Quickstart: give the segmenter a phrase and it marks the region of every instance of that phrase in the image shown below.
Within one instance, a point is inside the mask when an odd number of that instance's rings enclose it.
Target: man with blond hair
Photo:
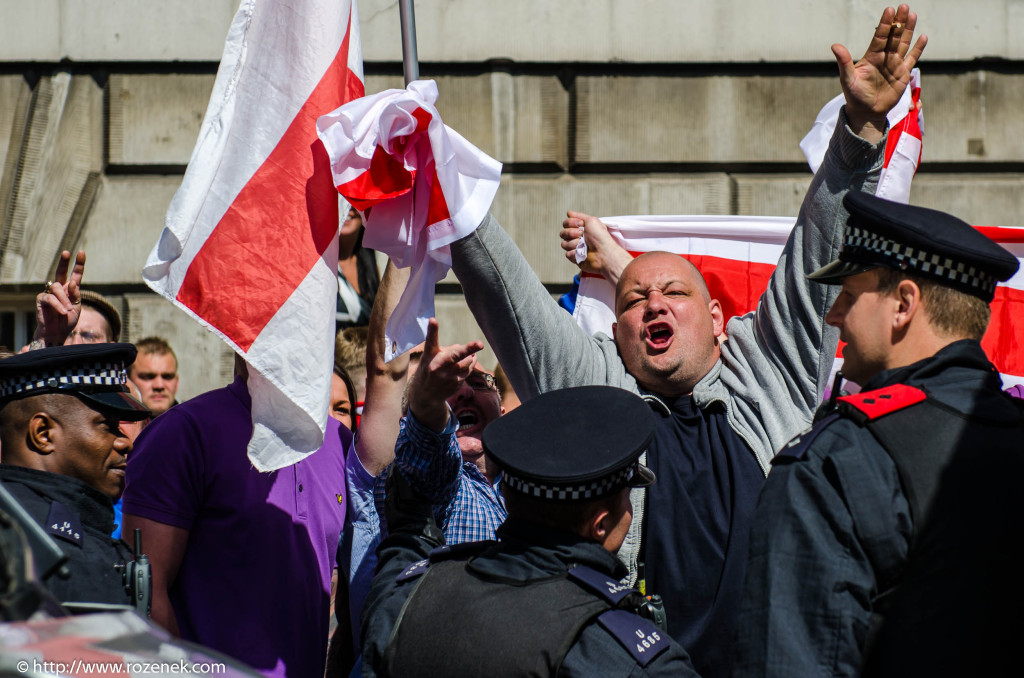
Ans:
[[[142,395],[142,401],[153,413],[154,417],[165,412],[177,403],[175,397],[179,383],[178,369],[176,355],[165,338],[154,336],[143,338],[135,344],[139,354],[130,370],[130,378],[138,387]]]
[[[1024,630],[1018,616],[1024,597],[1014,543],[1024,511],[1016,481],[1024,470],[1024,409],[1002,391],[999,375],[981,347],[997,282],[1009,279],[1018,270],[1017,258],[961,220],[940,212],[851,192],[843,201],[850,215],[839,258],[806,277],[840,291],[825,320],[841,332],[845,375],[865,389],[855,396],[843,396],[819,413],[819,423],[779,452],[760,498],[751,531],[750,558],[738,626],[737,676],[862,675],[1009,676],[1019,668],[1014,645]]]

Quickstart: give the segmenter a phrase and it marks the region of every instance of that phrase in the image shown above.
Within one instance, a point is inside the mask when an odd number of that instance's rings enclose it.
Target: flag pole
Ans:
[[[414,0],[399,0],[399,4],[403,58],[403,67],[406,85],[419,78],[419,69],[417,49],[414,8]]]

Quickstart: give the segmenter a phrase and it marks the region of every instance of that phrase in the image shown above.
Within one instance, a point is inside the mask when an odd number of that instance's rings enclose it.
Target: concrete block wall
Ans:
[[[523,0],[510,4],[479,0],[418,0],[416,8],[422,75],[438,80],[439,109],[447,123],[506,166],[493,209],[553,294],[566,289],[575,271],[558,247],[557,232],[567,208],[602,215],[660,213],[795,215],[811,177],[798,146],[821,106],[840,91],[828,45],[839,41],[859,55],[883,5],[857,0],[698,3],[694,0]],[[181,357],[183,398],[230,380],[232,356],[219,340],[142,285],[141,268],[162,227],[163,217],[192,153],[237,0],[168,0],[157,4],[122,0],[0,0],[0,311],[31,311],[33,295],[51,273],[57,249],[84,247],[89,253],[86,284],[108,295],[125,311],[125,338],[132,341],[152,333],[167,335]],[[913,203],[948,210],[978,224],[1020,225],[1024,156],[1024,42],[1024,1],[925,0],[913,5],[930,40],[923,64],[926,135],[923,168],[914,184]],[[368,93],[402,85],[397,5],[387,0],[364,0],[359,8]],[[451,275],[441,287],[436,306],[445,343],[481,337]],[[481,359],[493,367],[492,352]]]

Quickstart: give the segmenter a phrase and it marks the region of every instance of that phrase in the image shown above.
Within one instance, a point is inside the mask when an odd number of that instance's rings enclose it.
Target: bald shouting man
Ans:
[[[855,64],[844,46],[833,46],[846,103],[822,166],[813,180],[783,254],[755,312],[728,321],[697,270],[678,256],[655,252],[632,260],[614,244],[600,220],[572,213],[565,223],[566,249],[574,249],[584,222],[588,246],[598,253],[598,271],[616,283],[614,338],[587,335],[556,305],[507,234],[489,215],[476,232],[452,245],[453,266],[472,310],[518,394],[526,401],[544,391],[587,384],[609,384],[643,394],[661,416],[646,461],[660,480],[653,488],[633,490],[634,520],[618,556],[629,566],[629,581],[664,597],[671,635],[690,651],[696,669],[703,676],[726,676],[731,672],[732,638],[745,569],[749,524],[773,454],[809,423],[826,387],[838,340],[837,332],[823,321],[837,291],[807,282],[803,275],[828,263],[838,249],[846,217],[841,198],[850,190],[874,193],[884,158],[888,111],[899,101],[926,40],[912,41],[917,16],[903,6],[885,9],[864,57]]]

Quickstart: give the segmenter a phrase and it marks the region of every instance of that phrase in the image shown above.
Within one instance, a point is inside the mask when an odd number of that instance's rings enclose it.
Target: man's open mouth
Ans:
[[[650,346],[655,349],[664,349],[671,343],[673,336],[673,330],[666,324],[659,323],[650,325],[646,328],[645,335],[645,339]]]
[[[457,432],[462,433],[471,430],[477,426],[480,421],[480,418],[477,412],[473,410],[463,410],[455,414],[458,421],[458,427]]]

